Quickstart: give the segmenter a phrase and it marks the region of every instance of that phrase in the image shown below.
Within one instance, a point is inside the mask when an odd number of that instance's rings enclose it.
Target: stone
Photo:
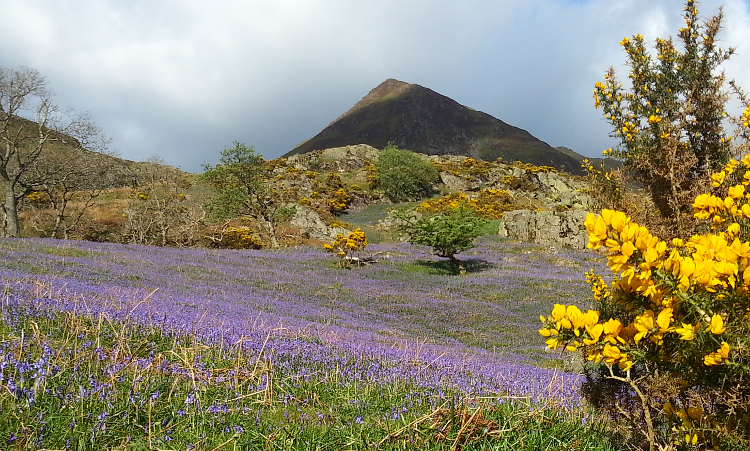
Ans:
[[[505,212],[498,231],[498,235],[548,246],[561,246],[576,249],[585,249],[588,241],[588,235],[583,224],[588,212],[581,210],[575,210],[560,212],[524,210],[515,210]]]
[[[452,174],[448,172],[440,172],[440,178],[442,182],[448,189],[456,191],[462,191],[467,190],[471,188],[471,183],[463,177]]]
[[[339,170],[349,170],[362,168],[366,161],[374,162],[377,161],[379,151],[374,147],[364,144],[353,145],[327,149],[323,150],[320,155],[321,160],[334,162],[339,168]]]
[[[309,207],[295,205],[296,212],[290,223],[300,229],[301,233],[309,235],[311,238],[321,240],[329,240],[335,238],[338,233],[346,234],[350,233],[347,229],[339,227],[333,228],[327,226],[322,220],[319,214]]]

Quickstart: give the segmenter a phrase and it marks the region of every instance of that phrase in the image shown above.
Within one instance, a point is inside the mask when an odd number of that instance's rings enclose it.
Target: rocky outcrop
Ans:
[[[462,191],[469,190],[473,188],[472,183],[465,178],[458,175],[455,175],[448,172],[440,172],[439,176],[441,181],[449,190],[454,191]]]
[[[523,241],[532,242],[547,246],[564,247],[576,249],[585,249],[588,241],[588,237],[584,224],[587,212],[580,210],[576,210],[560,212],[549,211],[515,210],[504,213],[498,232],[499,235],[516,239]]]
[[[291,156],[286,159],[287,164],[292,166],[299,170],[304,171],[312,170],[322,172],[342,172],[355,170],[363,168],[367,162],[375,162],[378,158],[378,149],[366,144],[352,145],[327,149],[313,152],[308,154],[296,154]]]
[[[341,233],[345,235],[351,232],[347,229],[339,227],[328,227],[321,218],[319,214],[310,208],[298,205],[295,205],[295,214],[290,223],[300,229],[301,233],[315,239],[327,241],[335,238],[337,234]]]
[[[588,187],[584,179],[555,171],[548,167],[538,167],[519,163],[507,164],[500,161],[489,162],[453,155],[427,156],[440,174],[440,181],[434,188],[436,192],[463,193],[470,199],[481,196],[484,189],[508,192],[511,200],[502,209],[517,209],[506,212],[499,234],[520,240],[558,247],[585,248],[588,238],[583,225],[586,214],[594,208],[592,199],[587,193]],[[348,230],[330,228],[314,209],[309,208],[309,199],[320,199],[314,194],[325,189],[327,173],[339,173],[349,198],[348,212],[363,210],[374,204],[390,203],[376,191],[367,190],[372,169],[369,164],[377,162],[379,150],[364,144],[314,151],[309,153],[292,155],[274,171],[274,182],[280,193],[295,192],[298,197],[308,199],[307,206],[299,204],[292,224],[300,228],[304,236],[319,240],[331,240],[338,233],[347,233]],[[377,228],[390,229],[396,225],[390,217],[379,222]]]

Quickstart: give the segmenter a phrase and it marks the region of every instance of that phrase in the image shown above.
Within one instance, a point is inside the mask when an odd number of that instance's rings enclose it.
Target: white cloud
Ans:
[[[610,64],[623,73],[624,54],[617,43],[623,36],[643,33],[647,39],[674,34],[681,23],[682,1],[619,0],[564,1],[554,0],[419,0],[405,1],[295,0],[237,1],[161,0],[4,0],[0,6],[0,65],[7,67],[32,66],[46,74],[62,105],[88,111],[114,140],[114,146],[126,157],[139,160],[158,153],[172,163],[197,172],[200,162],[216,161],[219,150],[236,139],[255,146],[268,157],[278,156],[324,127],[386,78],[392,77],[423,85],[529,131],[552,145],[565,145],[592,155],[611,145],[599,111],[593,110],[590,90]],[[739,53],[727,67],[727,73],[750,88],[743,48],[750,31],[747,2],[740,0],[726,2],[725,44],[739,46]],[[720,2],[716,0],[702,2],[701,14],[714,14]]]

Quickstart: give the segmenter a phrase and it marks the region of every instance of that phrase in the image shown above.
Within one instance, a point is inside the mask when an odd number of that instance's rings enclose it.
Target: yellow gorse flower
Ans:
[[[708,330],[713,334],[718,335],[722,334],[727,330],[724,326],[723,320],[721,316],[715,313],[712,318],[710,324],[708,324]]]
[[[712,177],[713,191],[696,197],[693,204],[695,218],[706,221],[713,231],[682,239],[661,240],[622,212],[605,209],[599,215],[588,214],[584,222],[589,238],[588,248],[605,250],[613,277],[610,283],[590,270],[585,275],[594,299],[607,305],[618,304],[624,309],[615,317],[604,317],[596,310],[583,311],[575,305],[555,304],[549,316],[540,316],[543,326],[539,331],[549,349],[563,349],[571,352],[581,350],[589,361],[619,367],[625,371],[647,359],[660,359],[677,365],[684,364],[687,354],[691,361],[702,361],[704,367],[714,367],[713,371],[734,371],[745,363],[745,354],[731,349],[744,349],[734,344],[737,320],[750,322],[750,242],[746,242],[750,217],[750,154],[739,160],[733,160]],[[703,414],[697,407],[674,408],[669,405],[664,412],[681,421],[690,443],[696,443],[695,428],[705,426]],[[720,336],[723,340],[720,346],[711,344]],[[635,125],[625,122],[626,129],[631,130]]]
[[[729,358],[730,346],[726,342],[722,342],[720,348],[715,352],[709,354],[704,357],[704,364],[707,366],[713,366],[718,365]]]
[[[353,231],[345,237],[342,233],[337,234],[336,238],[332,243],[323,245],[323,247],[326,252],[335,253],[339,258],[339,266],[348,266],[348,263],[352,258],[354,254],[363,250],[367,245],[367,238],[364,232],[358,228]]]

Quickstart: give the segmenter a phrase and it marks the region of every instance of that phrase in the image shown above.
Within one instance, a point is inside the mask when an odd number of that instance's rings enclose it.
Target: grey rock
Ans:
[[[532,242],[547,246],[562,246],[575,249],[585,249],[588,241],[588,236],[583,223],[588,212],[580,210],[574,210],[562,212],[523,210],[515,210],[504,213],[498,232],[500,236],[509,237],[523,241]]]
[[[328,227],[322,220],[318,213],[311,209],[305,206],[295,205],[296,210],[294,218],[289,222],[294,226],[299,227],[303,234],[307,234],[312,238],[322,240],[327,240],[335,238],[338,233],[347,234],[348,230],[340,227],[334,228]]]
[[[355,145],[326,149],[320,153],[320,160],[327,160],[336,164],[340,170],[348,170],[357,169],[363,167],[366,160],[374,162],[378,159],[378,150],[371,146],[364,144]]]
[[[440,178],[443,184],[448,188],[455,191],[460,191],[467,190],[471,188],[471,183],[463,177],[452,174],[448,172],[440,172]]]

